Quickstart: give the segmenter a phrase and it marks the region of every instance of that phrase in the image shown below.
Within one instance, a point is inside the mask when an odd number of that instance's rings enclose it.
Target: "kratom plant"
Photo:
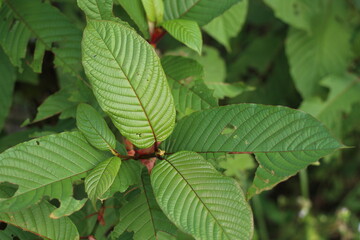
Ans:
[[[4,237],[17,236],[21,239],[36,239],[40,237],[48,239],[132,239],[252,239],[254,229],[253,216],[249,201],[253,196],[273,187],[342,146],[318,120],[306,113],[285,107],[254,104],[239,104],[220,106],[211,86],[204,83],[202,66],[193,58],[177,55],[163,55],[156,49],[158,41],[167,33],[197,53],[202,54],[202,40],[200,26],[211,33],[216,26],[212,20],[222,21],[224,11],[231,17],[234,8],[240,9],[247,5],[247,1],[230,0],[222,1],[204,0],[196,1],[160,0],[117,1],[130,17],[131,24],[113,15],[113,0],[78,0],[78,5],[86,16],[86,25],[81,39],[82,64],[86,77],[82,75],[82,68],[76,65],[81,37],[78,30],[55,8],[46,1],[4,0],[1,7],[0,41],[3,51],[1,57],[8,55],[11,63],[22,71],[24,56],[34,72],[40,72],[45,51],[52,51],[55,56],[54,62],[63,78],[74,79],[64,90],[46,101],[56,101],[73,98],[61,111],[70,115],[75,112],[77,130],[41,136],[12,147],[0,154],[0,221],[7,224]],[[224,175],[217,164],[219,160],[237,154],[252,154],[259,164],[252,182],[248,188],[233,178]],[[53,114],[51,109],[44,107],[32,122],[37,122]],[[234,85],[214,89],[217,96],[231,95]],[[25,52],[29,41],[36,46],[32,58]],[[228,42],[225,33],[221,41]],[[15,74],[9,71],[9,80]]]

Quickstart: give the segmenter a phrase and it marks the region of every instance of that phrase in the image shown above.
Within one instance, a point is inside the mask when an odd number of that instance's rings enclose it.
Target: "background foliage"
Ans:
[[[156,43],[166,75],[160,78],[168,80],[178,114],[178,120],[195,111],[236,103],[256,103],[287,106],[307,112],[324,123],[331,133],[351,148],[334,153],[269,191],[256,196],[251,200],[255,221],[255,239],[360,239],[359,229],[360,223],[360,181],[358,173],[360,169],[360,82],[359,78],[360,38],[360,2],[356,0],[259,0],[225,1],[229,6],[216,7],[216,1],[203,0],[203,4],[213,4],[216,11],[211,14],[197,14],[204,8],[201,4],[182,15],[185,5],[178,6],[179,1],[164,0],[164,13],[157,12],[162,1],[114,0],[114,15],[127,22],[146,38],[150,37],[147,19],[162,25],[169,33]],[[74,0],[27,1],[19,0],[2,0],[0,4],[0,130],[0,153],[21,142],[32,139],[24,148],[40,145],[44,149],[57,152],[68,151],[75,142],[80,146],[79,155],[90,152],[97,158],[81,159],[83,166],[94,166],[102,160],[108,165],[100,166],[99,171],[111,171],[115,167],[108,155],[85,147],[86,138],[77,132],[61,134],[61,138],[66,142],[57,149],[52,149],[47,144],[58,140],[49,137],[38,143],[35,138],[78,128],[93,134],[86,120],[75,119],[78,103],[87,102],[97,109],[88,118],[96,118],[101,109],[89,87],[81,63],[81,35],[86,23],[84,15]],[[39,224],[28,222],[28,230],[40,233],[49,238],[72,239],[77,234],[72,230],[77,226],[80,236],[86,236],[95,232],[97,237],[107,235],[119,218],[115,211],[105,211],[104,224],[97,226],[91,203],[82,201],[84,190],[69,183],[61,185],[62,196],[48,196],[60,199],[62,207],[55,212],[53,206],[47,203],[27,209],[24,216],[30,216],[35,212],[43,216],[53,214],[54,218],[48,220],[47,226],[59,226],[66,225],[53,220],[77,209],[84,208],[71,216],[70,228],[60,231],[67,235],[56,236],[45,229],[35,229]],[[121,173],[114,181],[117,187],[125,190],[129,185],[140,184],[140,188],[128,194],[106,200],[105,208],[126,205],[128,210],[124,215],[130,214],[131,210],[148,211],[140,207],[148,199],[136,195],[136,191],[151,193],[150,181],[161,181],[160,177],[149,180],[147,173],[142,173],[141,182],[135,177],[141,170],[137,162],[127,161],[122,163],[121,169],[132,169],[127,173],[125,184]],[[217,167],[227,175],[234,177],[244,186],[248,186],[255,173],[256,165],[252,155],[231,155],[206,157],[223,159]],[[37,239],[34,235],[11,226],[0,223],[0,239],[7,239],[14,235],[22,239]],[[59,177],[73,176],[72,181],[82,179],[82,169],[77,167],[77,163],[58,154],[54,162],[68,161],[79,176],[63,168]],[[18,201],[38,201],[44,191],[51,192],[55,184],[50,185],[30,197],[26,195],[27,184],[24,180]],[[106,135],[106,139],[95,139],[93,145],[98,145],[105,149],[117,145],[111,132],[105,127],[101,131]],[[0,213],[0,219],[21,225],[21,216],[14,208],[12,213]],[[93,189],[91,198],[102,195],[102,190],[90,182],[84,187]],[[95,19],[112,19],[112,15],[106,14],[108,6],[104,6],[102,14],[87,17]],[[153,230],[177,229],[168,220]],[[126,239],[130,234],[122,234],[125,229],[117,227],[112,234]],[[127,229],[132,229],[139,234],[137,223],[126,220]],[[1,198],[11,194],[11,187],[2,185]],[[163,217],[155,202],[153,206],[154,216]],[[148,140],[138,144],[145,147],[154,141],[150,133]],[[191,239],[186,234],[178,232],[178,239]],[[155,126],[160,129],[163,124],[154,116]],[[69,198],[73,186],[79,196]],[[191,72],[174,67],[180,60],[183,67]],[[164,143],[167,149],[171,150],[171,138]],[[10,202],[0,207],[1,212],[15,202]],[[43,175],[45,181],[53,176],[49,173]],[[152,81],[161,87],[161,79]],[[157,60],[150,57],[143,64]],[[196,79],[190,84],[182,79]],[[117,129],[108,120],[111,130]],[[83,9],[92,6],[78,4]],[[234,131],[234,126],[229,126],[229,131]],[[198,146],[206,148],[206,143]],[[88,29],[88,35],[94,34]],[[67,221],[67,217],[58,220]],[[115,190],[110,188],[108,194]],[[164,239],[168,239],[164,231]]]

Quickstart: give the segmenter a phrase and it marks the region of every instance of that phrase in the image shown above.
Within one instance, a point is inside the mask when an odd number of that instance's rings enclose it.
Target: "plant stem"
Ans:
[[[309,199],[309,194],[310,196],[309,191],[308,180],[307,169],[302,169],[299,174],[300,180],[300,184],[301,192],[302,196],[306,199]]]
[[[257,224],[258,224],[258,228],[259,239],[265,240],[269,240],[269,237],[263,210],[262,205],[260,198],[261,197],[257,195],[252,198],[254,212]]]

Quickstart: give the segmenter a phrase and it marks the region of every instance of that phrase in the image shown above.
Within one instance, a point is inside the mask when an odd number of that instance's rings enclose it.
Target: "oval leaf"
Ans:
[[[256,193],[258,193],[273,186],[279,182],[295,174],[300,170],[324,156],[343,146],[336,139],[332,137],[327,129],[319,122],[314,118],[308,114],[285,107],[275,106],[269,106],[254,104],[240,104],[215,108],[194,113],[191,115],[182,119],[177,125],[173,133],[165,143],[165,150],[170,153],[182,150],[187,150],[202,153],[254,153],[260,165],[267,172],[266,176],[273,176],[273,178],[266,177],[261,179],[264,184],[261,188],[257,188]]]
[[[253,222],[252,213],[249,206],[239,185],[235,180],[221,175],[211,164],[206,161],[198,154],[191,152],[180,152],[173,155],[155,166],[152,172],[151,181],[154,191],[155,196],[161,208],[168,217],[179,227],[186,232],[191,234],[197,239],[204,239],[208,240],[215,239],[251,239],[253,232]]]
[[[156,142],[165,140],[170,134],[173,129],[175,120],[175,108],[173,103],[173,99],[158,57],[152,47],[132,29],[119,23],[104,21],[90,20],[85,30],[82,44],[83,52],[83,64],[87,75],[93,87],[94,92],[102,109],[108,114],[122,134],[138,147],[143,148],[149,147]]]
[[[102,117],[94,108],[87,104],[80,104],[77,109],[76,120],[76,124],[79,129],[84,135],[90,144],[97,148],[101,150],[108,150],[115,149],[116,145],[116,140],[114,135],[111,131]]]
[[[0,154],[0,183],[7,182],[18,185],[18,189],[13,196],[6,198],[0,198],[0,211],[15,211],[33,204],[40,200],[44,196],[48,196],[51,198],[57,198],[61,201],[73,196],[73,189],[72,182],[80,179],[85,176],[87,172],[94,168],[100,162],[106,159],[108,155],[101,151],[97,150],[91,146],[80,132],[65,132],[67,133],[56,134],[36,139],[23,143],[17,145]]]
[[[86,178],[85,181],[85,189],[87,193],[90,200],[95,204],[96,200],[101,198],[101,197],[110,187],[114,181],[120,168],[121,164],[121,159],[117,157],[112,157],[102,162],[94,168]]]
[[[173,19],[175,20],[170,20],[163,23],[162,25],[166,30],[169,34],[179,41],[183,43],[187,46],[195,51],[200,55],[201,55],[202,47],[202,37],[200,29],[198,25],[195,21],[180,19]]]

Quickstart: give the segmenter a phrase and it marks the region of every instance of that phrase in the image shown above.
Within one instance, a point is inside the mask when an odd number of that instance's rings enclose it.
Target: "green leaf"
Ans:
[[[57,219],[65,216],[69,216],[73,214],[75,212],[80,210],[85,204],[88,199],[86,198],[85,198],[81,200],[77,200],[73,198],[68,198],[64,200],[61,203],[60,207],[56,209],[50,214],[50,218],[55,219]]]
[[[79,239],[79,234],[75,226],[69,218],[65,217],[58,219],[51,219],[49,216],[51,212],[56,208],[49,203],[45,201],[40,203],[19,211],[13,212],[4,212],[0,213],[0,220],[5,222],[36,234],[44,238],[56,240],[73,239]]]
[[[194,50],[200,55],[201,55],[202,49],[202,37],[200,29],[198,25],[195,21],[180,19],[175,19],[173,20],[165,21],[162,25],[169,34],[179,41],[183,43],[190,48]]]
[[[77,0],[77,4],[86,15],[87,17],[91,19],[106,20],[110,20],[114,18],[112,11],[113,7],[113,1],[111,0]]]
[[[80,61],[81,57],[80,43],[81,39],[81,32],[57,9],[46,2],[38,0],[31,1],[17,0],[6,0],[5,5],[0,11],[0,43],[9,57],[13,65],[22,69],[22,60],[26,54],[28,42],[35,40],[36,47],[34,55],[34,59],[32,65],[36,71],[42,70],[40,69],[45,50],[52,51],[55,56],[54,63],[64,71],[69,72],[81,79],[79,72],[81,69]]]
[[[274,10],[276,16],[288,24],[296,28],[304,30],[309,33],[311,32],[311,18],[315,12],[319,10],[318,6],[320,1],[304,0],[264,0],[265,3]]]
[[[360,103],[359,92],[360,94],[360,81],[357,76],[351,75],[342,75],[338,76],[329,76],[321,81],[321,85],[330,89],[329,95],[325,101],[317,97],[306,99],[301,105],[300,109],[307,112],[311,114],[322,122],[335,134],[340,137],[341,133],[343,114],[350,114],[352,106],[356,102]]]
[[[177,117],[182,117],[192,112],[218,106],[217,99],[213,97],[213,91],[207,88],[207,87],[201,79],[203,74],[203,68],[198,62],[192,59],[179,56],[166,56],[161,59],[162,65],[167,76],[169,85],[173,95],[176,109],[180,115]]]
[[[287,178],[295,174],[300,170],[324,156],[343,146],[337,140],[333,138],[325,127],[318,121],[308,114],[288,108],[279,106],[269,106],[254,104],[240,104],[238,105],[230,105],[201,111],[184,118],[179,121],[173,133],[164,143],[163,147],[168,153],[172,153],[183,150],[187,150],[202,153],[216,153],[220,152],[227,153],[254,153],[261,167],[267,171],[269,176],[276,178]],[[264,178],[262,179],[256,179],[268,183],[276,180]],[[256,194],[265,189],[258,188]]]
[[[142,3],[144,7],[146,14],[147,18],[150,22],[154,22],[157,24],[161,24],[163,20],[164,10],[164,5],[163,0],[142,0]]]
[[[242,1],[234,5],[222,14],[214,19],[209,23],[202,28],[212,37],[220,43],[226,47],[227,51],[231,51],[230,39],[237,36],[242,28],[246,18],[248,6],[248,0],[242,0]]]
[[[7,225],[5,230],[1,230],[0,233],[0,239],[12,239],[37,240],[39,239],[39,237],[29,232],[24,231],[21,229],[11,225]]]
[[[253,225],[252,212],[238,183],[233,179],[222,175],[209,163],[198,154],[191,152],[178,152],[155,166],[151,175],[151,183],[153,187],[155,196],[160,207],[169,218],[173,222],[184,231],[191,234],[197,239],[251,239],[253,234]]]
[[[54,116],[61,113],[73,108],[76,107],[77,103],[69,100],[71,96],[71,89],[67,88],[64,88],[46,98],[44,102],[38,107],[36,117],[31,121],[27,120],[21,125],[23,126],[41,121]]]
[[[228,9],[233,5],[239,2],[241,0],[224,0],[220,1],[206,0],[191,0],[187,1],[169,0],[164,0],[165,13],[164,14],[164,20],[169,20],[181,18],[184,19],[193,20],[197,22],[201,26],[202,26],[210,22],[211,20],[220,15]]]
[[[168,233],[172,233],[176,231],[175,226],[171,223],[160,209],[156,202],[151,185],[150,184],[150,179],[146,169],[141,176],[140,187],[141,193],[132,199],[120,209],[121,213],[119,223],[115,226],[114,230],[111,235],[112,239],[118,239],[119,236],[126,231],[130,232],[133,231],[135,240],[154,240],[158,239],[158,232],[160,231]]]
[[[84,136],[79,132],[64,132],[66,133],[56,134],[36,139],[23,143],[17,145],[0,154],[0,183],[7,182],[18,185],[18,189],[14,195],[8,198],[0,198],[0,211],[15,211],[33,204],[37,202],[44,196],[48,196],[51,198],[58,198],[60,202],[72,196],[73,192],[72,182],[80,179],[86,176],[86,174],[100,162],[108,158],[107,154],[95,149],[88,144]]]
[[[133,21],[134,21],[145,38],[147,39],[150,37],[149,33],[148,24],[146,18],[145,12],[143,8],[141,0],[116,0],[124,9]]]
[[[129,159],[130,160],[123,161],[121,165],[121,167],[113,182],[111,186],[105,194],[103,194],[102,198],[106,199],[112,196],[117,192],[124,192],[131,186],[139,183],[139,181],[143,165],[142,165],[137,161]]]
[[[0,115],[0,133],[3,128],[6,119],[10,109],[12,100],[12,96],[15,84],[16,76],[15,68],[12,66],[8,58],[0,47],[0,63],[1,61],[0,68],[1,75],[0,88],[0,110],[1,108]]]
[[[349,26],[345,24],[348,13],[344,7],[342,1],[332,1],[322,8],[322,10],[315,16],[311,26],[313,27],[310,35],[305,31],[292,28],[289,31],[286,43],[286,51],[289,61],[291,74],[294,80],[296,87],[303,97],[307,98],[323,92],[323,88],[319,84],[320,80],[328,75],[335,74],[341,74],[345,72],[348,66],[352,54],[350,42],[351,30]]]
[[[109,128],[102,116],[91,106],[87,104],[79,104],[77,109],[76,122],[79,129],[84,135],[87,140],[91,144],[95,147],[101,150],[110,150],[115,149],[116,145],[116,140],[114,135]]]
[[[97,199],[101,199],[102,195],[108,190],[114,181],[114,180],[117,175],[121,165],[121,159],[118,157],[112,157],[98,164],[90,173],[85,179],[85,189],[87,193],[89,198],[93,203],[95,205]]]
[[[101,107],[108,114],[122,134],[138,147],[143,148],[149,147],[156,142],[165,140],[173,130],[175,118],[175,110],[172,96],[165,77],[160,61],[152,47],[132,29],[119,23],[104,21],[90,20],[85,30],[82,44],[83,50],[83,64],[87,75],[93,87],[94,92]]]

